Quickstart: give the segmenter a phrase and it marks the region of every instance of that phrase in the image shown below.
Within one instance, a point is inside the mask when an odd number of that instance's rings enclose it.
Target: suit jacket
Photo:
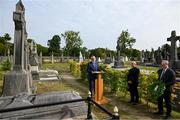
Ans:
[[[165,84],[166,88],[170,87],[174,84],[175,80],[175,76],[176,78],[175,73],[172,69],[168,68],[167,69],[161,79]],[[161,72],[162,74],[163,69],[159,69],[157,73],[158,73],[158,80],[160,80]]]
[[[132,81],[132,85],[138,85],[139,81],[138,80],[140,72],[140,70],[138,68],[134,67],[130,69],[127,77],[127,81]]]
[[[96,78],[96,74],[92,74],[93,71],[99,71],[99,67],[97,62],[95,62],[95,66],[92,61],[90,62],[89,62],[87,66],[88,78],[90,80],[95,80]]]

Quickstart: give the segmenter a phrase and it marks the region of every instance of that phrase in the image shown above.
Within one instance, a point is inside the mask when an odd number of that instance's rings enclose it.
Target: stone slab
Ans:
[[[75,118],[82,117],[82,116],[86,117],[87,113],[87,107],[85,103],[86,102],[75,102],[77,103],[72,103],[59,105],[44,107],[35,108],[31,109],[15,111],[11,112],[4,113],[0,113],[0,119],[62,119]],[[57,102],[71,100],[78,99],[82,98],[75,92],[54,92],[52,93],[41,94],[27,95],[23,95],[18,97],[17,96],[15,100],[14,97],[8,97],[0,98],[0,109],[18,107],[14,104],[17,102],[20,102],[21,100],[21,106],[25,106],[24,102],[28,102],[27,101],[33,105],[43,104],[48,103],[52,103]],[[6,105],[3,104],[6,103]]]

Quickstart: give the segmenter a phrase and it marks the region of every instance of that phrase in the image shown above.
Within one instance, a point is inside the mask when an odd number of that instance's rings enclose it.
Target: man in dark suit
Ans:
[[[95,86],[96,74],[91,73],[94,71],[99,71],[99,67],[97,62],[96,61],[96,57],[95,56],[91,56],[91,60],[88,64],[87,69],[88,74],[89,88],[90,93],[91,91],[91,96],[93,96],[95,91],[93,90],[95,90]]]
[[[131,103],[134,105],[136,105],[137,104],[139,100],[138,89],[137,89],[139,81],[138,83],[138,80],[140,72],[140,70],[138,69],[135,61],[134,61],[130,63],[132,64],[131,65],[132,67],[129,71],[127,78],[127,80],[129,88],[131,98],[132,99],[128,102]]]
[[[158,80],[163,81],[163,82],[165,85],[165,89],[164,94],[160,97],[158,99],[158,112],[154,113],[156,114],[160,114],[159,115],[163,114],[163,99],[165,100],[166,110],[167,108],[165,119],[167,119],[171,117],[171,97],[172,85],[174,84],[175,80],[175,72],[171,69],[170,69],[168,65],[169,65],[169,62],[166,60],[162,60],[161,64],[162,68],[158,70],[158,73],[157,71],[159,78],[158,76]]]

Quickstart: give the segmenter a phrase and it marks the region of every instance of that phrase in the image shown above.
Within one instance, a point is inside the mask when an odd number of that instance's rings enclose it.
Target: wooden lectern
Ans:
[[[97,102],[99,104],[104,104],[108,103],[108,100],[107,99],[103,97],[103,83],[102,74],[105,72],[99,71],[93,71],[92,73],[97,75],[97,79],[95,81],[95,99],[94,97],[96,103]]]

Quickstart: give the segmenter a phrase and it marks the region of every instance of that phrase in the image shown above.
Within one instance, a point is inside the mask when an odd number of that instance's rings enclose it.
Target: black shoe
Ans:
[[[128,103],[133,103],[133,101],[129,101]]]
[[[132,105],[137,105],[137,103],[135,102],[133,102]]]
[[[154,112],[154,114],[159,115],[163,115],[163,112],[157,111],[159,112]]]
[[[163,117],[163,119],[168,120],[172,119],[172,116],[171,115],[167,115]]]

